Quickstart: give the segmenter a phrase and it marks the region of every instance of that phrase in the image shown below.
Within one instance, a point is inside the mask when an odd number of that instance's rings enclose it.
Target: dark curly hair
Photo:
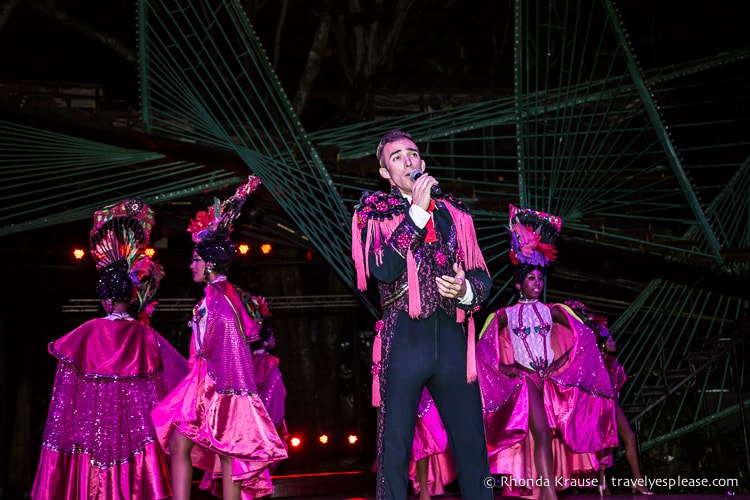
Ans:
[[[214,271],[221,274],[226,274],[230,269],[232,260],[238,252],[236,244],[228,238],[228,233],[223,231],[217,231],[212,234],[199,241],[195,246],[195,250],[204,262],[210,262],[214,264]]]
[[[96,295],[100,300],[111,299],[115,302],[123,302],[129,304],[135,299],[133,283],[128,272],[128,263],[124,260],[120,260],[110,264],[102,269],[96,289]]]
[[[269,339],[274,333],[271,327],[264,323],[261,327],[259,333],[259,338],[249,344],[251,349],[254,351],[258,350],[264,347],[264,343],[269,340]]]

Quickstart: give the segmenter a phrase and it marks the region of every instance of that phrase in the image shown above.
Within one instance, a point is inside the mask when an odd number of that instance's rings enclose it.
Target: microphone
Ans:
[[[444,196],[441,187],[438,185],[433,185],[430,190],[430,194],[433,199]],[[419,169],[414,169],[408,174],[413,183],[425,173]]]

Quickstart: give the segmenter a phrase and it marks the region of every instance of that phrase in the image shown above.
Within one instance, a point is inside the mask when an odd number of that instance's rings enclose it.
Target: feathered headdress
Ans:
[[[89,234],[91,246],[91,252],[98,271],[119,260],[127,260],[130,264],[142,254],[149,240],[154,221],[154,214],[143,201],[137,198],[132,198],[95,212],[93,226]]]
[[[192,219],[187,229],[191,236],[194,244],[206,239],[219,237],[227,239],[232,229],[232,225],[239,216],[243,205],[248,196],[260,186],[261,182],[257,176],[251,175],[246,183],[239,187],[233,195],[222,203],[215,197],[214,204],[205,211],[198,211],[194,220]]]
[[[224,274],[228,271],[232,260],[237,253],[237,247],[230,237],[233,222],[239,217],[243,205],[247,197],[260,186],[260,179],[252,174],[247,182],[238,188],[235,194],[222,203],[216,198],[214,204],[208,211],[198,212],[196,218],[192,220],[187,230],[195,243],[195,251],[204,261],[213,265],[212,270]]]
[[[515,266],[522,264],[533,266],[546,267],[556,259],[556,249],[555,245],[560,233],[562,221],[560,217],[528,209],[521,209],[511,204],[509,208],[510,258]]]
[[[97,297],[102,298],[109,298],[130,303],[134,298],[134,290],[138,280],[131,272],[137,261],[145,257],[144,253],[154,222],[154,214],[143,201],[137,198],[132,198],[95,212],[93,226],[89,234],[92,255],[97,269],[101,274],[97,288]]]

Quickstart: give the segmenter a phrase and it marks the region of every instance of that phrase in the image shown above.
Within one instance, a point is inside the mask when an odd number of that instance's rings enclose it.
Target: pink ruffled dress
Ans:
[[[180,383],[151,413],[160,443],[167,451],[172,430],[176,428],[197,445],[192,448],[191,459],[194,466],[211,472],[216,477],[222,476],[220,456],[232,457],[232,481],[242,481],[242,499],[251,499],[273,494],[269,468],[287,457],[286,449],[257,392],[250,349],[246,342],[246,329],[259,327],[248,315],[235,288],[222,277],[206,287],[205,297],[194,310],[189,373]]]
[[[448,440],[445,428],[432,398],[428,390],[424,388],[419,404],[413,444],[412,457],[409,467],[409,476],[416,494],[425,486],[418,483],[416,469],[416,462],[424,458],[428,458],[428,465],[427,490],[431,497],[444,494],[444,487],[451,482],[456,479],[457,473],[453,458],[448,448]]]
[[[519,378],[508,377],[499,367],[503,365],[514,365],[520,352],[517,341],[515,355],[511,327],[499,328],[497,313],[493,313],[486,322],[477,345],[477,370],[483,401],[484,417],[491,473],[507,477],[501,485],[506,496],[538,496],[539,490],[534,462],[533,442],[529,427],[528,383],[533,383],[542,388],[545,409],[553,437],[553,465],[555,478],[550,478],[559,491],[573,485],[572,480],[599,469],[596,452],[617,444],[614,393],[604,364],[597,348],[594,334],[565,306],[557,305],[567,316],[571,329],[551,321],[550,306],[537,302],[538,324],[527,321],[532,335],[537,335],[542,321],[551,326],[546,344],[551,352],[545,353],[552,361],[548,370]],[[505,309],[509,321],[518,316],[520,303]],[[532,359],[539,354],[530,350]]]
[[[33,500],[158,499],[171,497],[168,461],[157,440],[150,412],[187,373],[187,362],[167,341],[152,328],[125,315],[111,315],[107,318],[90,320],[63,337],[50,343],[49,352],[59,360],[52,393],[39,464],[31,493]]]
[[[280,368],[280,358],[263,351],[253,355],[253,363],[258,393],[261,398],[268,413],[282,438],[285,438],[285,431],[286,427],[284,421],[285,409],[286,389],[284,385]]]
[[[286,391],[279,366],[281,359],[264,351],[253,354],[253,363],[255,379],[259,395],[285,446],[288,433],[284,419]],[[212,472],[206,470],[200,483],[200,488],[218,497],[223,495],[221,476],[214,476]],[[271,474],[275,468],[276,463],[268,469]]]

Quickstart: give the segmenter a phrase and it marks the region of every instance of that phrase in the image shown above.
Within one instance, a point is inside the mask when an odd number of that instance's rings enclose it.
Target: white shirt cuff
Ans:
[[[464,305],[469,305],[472,303],[473,299],[474,296],[473,291],[471,284],[467,279],[466,282],[466,293],[463,297],[458,300],[459,304]]]
[[[431,216],[431,214],[417,205],[411,205],[409,212],[410,216],[417,227],[421,229],[425,227]]]

